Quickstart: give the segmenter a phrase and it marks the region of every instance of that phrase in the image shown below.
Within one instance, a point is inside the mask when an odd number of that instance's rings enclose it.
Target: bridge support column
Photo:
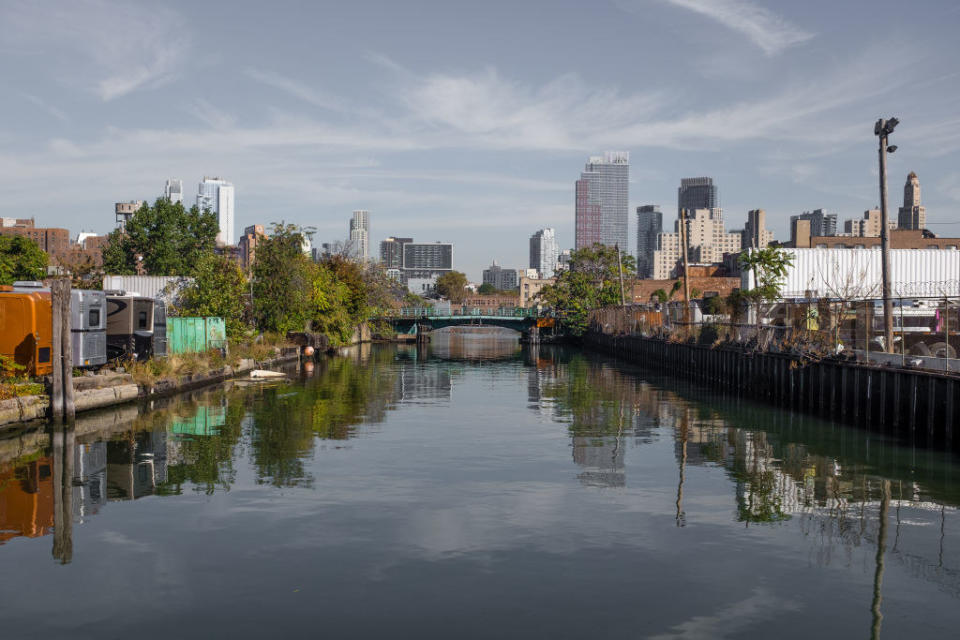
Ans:
[[[429,334],[431,329],[430,326],[424,323],[417,323],[416,340],[417,343],[425,343],[430,341],[430,336]]]

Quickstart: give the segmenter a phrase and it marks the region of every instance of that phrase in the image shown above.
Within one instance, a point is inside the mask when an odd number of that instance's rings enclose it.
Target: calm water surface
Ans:
[[[5,431],[0,443],[0,638],[106,638],[435,637],[672,638],[955,637],[960,626],[960,469],[957,458],[911,448],[873,435],[730,398],[591,354],[557,348],[521,349],[513,334],[436,333],[430,348],[364,345],[268,387],[237,384],[146,408],[128,407],[80,419],[75,430]]]

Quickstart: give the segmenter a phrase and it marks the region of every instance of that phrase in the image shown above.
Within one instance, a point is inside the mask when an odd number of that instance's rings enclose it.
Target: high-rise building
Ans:
[[[234,241],[234,186],[229,182],[218,177],[205,177],[199,185],[196,203],[201,210],[208,210],[217,214],[218,218],[219,231],[215,241],[220,245],[231,245]]]
[[[413,242],[413,238],[407,238],[389,237],[380,243],[380,261],[385,269],[403,269],[403,246],[407,243]]]
[[[183,203],[183,189],[181,180],[172,178],[167,180],[166,181],[164,192],[164,197],[172,203]]]
[[[678,214],[681,209],[693,210],[698,209],[716,209],[720,207],[717,187],[713,183],[713,179],[709,177],[682,178],[678,193]]]
[[[765,248],[774,240],[774,233],[766,228],[765,223],[765,211],[761,209],[757,209],[748,211],[748,217],[742,234],[741,249],[756,248],[758,249]]]
[[[490,267],[482,271],[482,278],[483,284],[490,284],[496,289],[505,291],[509,291],[517,288],[518,284],[518,278],[516,269],[503,268],[494,261]]]
[[[636,208],[637,222],[637,276],[643,278],[648,278],[652,276],[653,270],[654,254],[657,249],[657,236],[663,232],[663,215],[658,205],[643,205]]]
[[[544,228],[534,233],[529,239],[529,267],[536,270],[540,278],[550,278],[554,276],[557,267],[558,253],[558,248],[555,235],[555,230],[551,228]]]
[[[882,226],[881,222],[882,218],[880,209],[872,209],[864,212],[862,219],[849,219],[844,221],[844,235],[856,237],[880,237]],[[892,230],[897,228],[897,221],[893,220],[888,220],[888,230]]]
[[[412,278],[434,278],[452,270],[452,244],[437,242],[433,243],[409,242],[403,244],[403,264],[402,271],[405,282]]]
[[[625,249],[628,245],[628,209],[629,153],[608,151],[604,156],[591,156],[580,178],[575,184],[575,248],[588,247],[596,243],[612,246],[617,245]]]
[[[723,262],[725,254],[739,252],[742,246],[743,232],[739,231],[727,233],[724,228],[722,209],[716,208],[687,210],[686,223],[688,258],[691,262],[701,264],[714,264]],[[683,255],[682,250],[681,221],[679,217],[675,222],[675,231],[671,233],[662,233],[657,236],[657,249],[654,254],[653,279],[669,279],[676,273],[676,268]]]
[[[352,253],[356,260],[361,262],[365,262],[369,260],[369,211],[365,210],[354,210],[349,226],[349,240]]]
[[[908,174],[904,189],[904,205],[899,209],[898,216],[898,226],[902,229],[924,229],[926,225],[926,220],[925,207],[921,205],[921,193],[919,181],[916,173],[912,171]]]
[[[823,209],[816,209],[811,212],[807,212],[797,215],[791,216],[791,226],[793,226],[793,222],[797,220],[805,220],[810,222],[811,235],[816,236],[836,236],[837,232],[837,213],[829,213]]]

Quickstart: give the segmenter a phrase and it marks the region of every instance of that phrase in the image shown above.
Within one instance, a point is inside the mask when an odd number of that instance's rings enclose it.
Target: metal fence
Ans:
[[[934,297],[893,298],[893,343],[891,349],[885,349],[883,304],[880,299],[849,300],[837,299],[800,299],[743,306],[732,311],[726,305],[693,301],[687,309],[682,302],[609,308],[594,311],[590,317],[592,331],[617,335],[639,335],[706,344],[733,343],[753,349],[790,352],[803,356],[817,357],[841,355],[863,361],[955,371],[960,371],[960,298]]]
[[[474,307],[452,307],[448,308],[442,307],[403,307],[398,310],[398,317],[407,318],[420,318],[425,317],[436,318],[459,317],[502,317],[518,318],[537,317],[544,315],[535,308],[512,307],[503,307],[482,308]]]

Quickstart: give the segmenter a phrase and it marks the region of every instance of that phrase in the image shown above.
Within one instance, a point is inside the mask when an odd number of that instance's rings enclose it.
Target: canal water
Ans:
[[[957,459],[849,428],[735,399],[587,352],[553,347],[520,347],[514,333],[437,332],[430,347],[380,345],[356,347],[271,385],[237,383],[145,407],[130,406],[78,419],[75,429],[32,429],[0,435],[0,638],[271,638],[275,637],[558,638],[671,638],[956,637],[960,615],[960,468]]]

